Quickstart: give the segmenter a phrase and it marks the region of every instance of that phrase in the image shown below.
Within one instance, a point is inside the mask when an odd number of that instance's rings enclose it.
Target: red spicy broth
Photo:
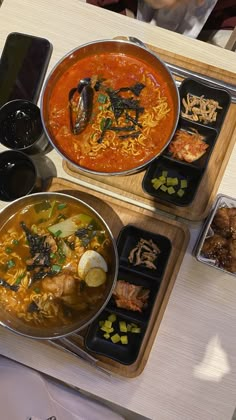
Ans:
[[[83,58],[68,69],[57,82],[51,94],[49,109],[49,122],[55,145],[69,160],[82,167],[95,171],[107,173],[126,171],[145,164],[163,149],[172,132],[175,115],[173,101],[170,89],[163,75],[145,62],[132,56],[116,53],[104,53]],[[73,134],[70,124],[70,105],[68,95],[72,88],[78,86],[79,81],[85,78],[91,78],[94,88],[95,82],[99,81],[100,86],[98,90],[93,89],[93,98],[92,115],[85,129],[80,134]],[[124,104],[133,105],[135,109],[124,109],[120,116],[115,115],[113,105],[111,101],[112,96],[119,100]],[[132,91],[121,89],[133,87],[143,85],[142,89],[136,94]],[[72,108],[76,108],[80,94],[76,92]],[[105,132],[104,125],[108,127]]]

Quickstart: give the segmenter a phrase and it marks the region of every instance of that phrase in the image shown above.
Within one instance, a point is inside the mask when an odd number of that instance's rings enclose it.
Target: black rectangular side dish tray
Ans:
[[[119,363],[126,365],[129,365],[135,362],[138,356],[139,352],[146,329],[147,325],[146,323],[135,322],[137,321],[131,317],[127,317],[119,315],[116,315],[116,320],[112,324],[114,331],[112,334],[116,333],[120,334],[119,322],[125,322],[127,326],[132,324],[140,328],[140,333],[136,333],[128,332],[123,334],[128,336],[128,344],[122,344],[121,342],[113,343],[110,338],[104,338],[104,331],[101,330],[100,322],[107,320],[111,312],[105,309],[96,320],[89,327],[87,334],[85,338],[85,346],[88,351],[111,358]]]
[[[186,78],[181,84],[179,88],[181,107],[180,115],[183,119],[182,111],[183,113],[185,109],[182,102],[184,97],[186,99],[188,94],[198,97],[204,96],[204,99],[212,99],[218,102],[221,108],[217,110],[217,114],[216,121],[204,123],[199,122],[203,125],[213,127],[217,129],[220,129],[226,115],[231,102],[231,96],[226,90],[211,86],[208,84],[202,83],[190,78]]]
[[[202,157],[192,162],[188,162],[180,160],[172,155],[169,149],[169,144],[161,156],[153,161],[148,167],[143,179],[142,184],[143,191],[153,197],[158,201],[177,206],[189,206],[195,198],[199,185],[217,140],[223,122],[231,102],[231,97],[227,91],[202,83],[190,78],[186,78],[180,85],[179,90],[181,105],[180,116],[177,130],[189,131],[190,132],[195,130],[204,137],[204,141],[209,145]],[[216,121],[209,122],[199,121],[193,121],[187,118],[183,114],[185,110],[183,103],[183,98],[187,103],[187,95],[217,101],[220,107],[212,112],[217,112]],[[194,106],[198,109],[198,103]],[[187,115],[192,115],[189,111]],[[172,185],[172,181],[177,183]]]
[[[125,282],[121,285],[126,287],[126,283],[129,285],[140,286],[144,293],[149,292],[147,300],[142,310],[134,305],[132,309],[127,309],[117,306],[114,296],[112,296],[106,308],[94,322],[89,326],[87,334],[85,338],[85,346],[87,350],[110,358],[122,364],[129,365],[135,362],[138,356],[141,344],[147,328],[149,319],[156,299],[172,247],[170,241],[167,237],[141,229],[133,225],[129,224],[121,230],[117,240],[117,244],[119,257],[119,270],[117,280]],[[136,266],[129,261],[129,256],[131,252],[139,253],[145,252],[149,252],[149,246],[152,246],[153,241],[154,248],[158,247],[158,252],[152,257],[149,256],[154,265],[151,269],[142,264]],[[101,325],[103,321],[107,320],[111,315],[116,318],[112,323],[112,331],[108,337]],[[126,335],[128,341],[125,345],[121,340],[115,343],[111,339],[116,332],[119,336]],[[120,322],[128,328],[127,332],[120,331]],[[142,250],[136,249],[141,240],[144,240]],[[146,254],[144,254],[144,259],[146,258]]]
[[[120,267],[128,269],[130,273],[137,273],[147,277],[151,277],[155,281],[160,281],[163,275],[171,250],[171,242],[167,237],[144,230],[133,225],[129,224],[122,229],[117,239],[117,244],[118,252],[120,260]],[[159,248],[160,252],[157,256],[155,260],[153,261],[155,268],[151,268],[144,264],[137,264],[137,261],[131,262],[129,257],[132,251],[137,247],[140,240],[143,240],[148,241],[152,241]]]
[[[144,192],[156,198],[157,200],[178,206],[186,206],[190,205],[194,198],[198,189],[204,170],[196,167],[193,167],[192,164],[184,164],[164,156],[163,156],[153,161],[148,168],[143,178],[142,185]],[[161,177],[163,174],[167,173],[167,177],[172,178],[177,178],[178,184],[172,188],[174,188],[175,192],[170,194],[168,190],[164,191],[160,187],[156,189],[152,181]],[[181,181],[186,181],[187,185],[185,188],[181,188]],[[178,193],[179,189],[183,190],[183,195],[179,197]]]
[[[180,117],[177,129],[178,130],[184,131],[192,133],[198,131],[199,135],[203,137],[203,140],[208,146],[203,156],[196,160],[192,162],[187,162],[183,160],[178,159],[177,157],[173,157],[172,153],[169,150],[169,146],[164,150],[163,155],[169,158],[174,161],[176,161],[184,165],[185,164],[201,169],[206,169],[209,160],[217,140],[218,134],[217,130],[194,122],[188,121]],[[175,138],[175,135],[172,140],[172,142]]]

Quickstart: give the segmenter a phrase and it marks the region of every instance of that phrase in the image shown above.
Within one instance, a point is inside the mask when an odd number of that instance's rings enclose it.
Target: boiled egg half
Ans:
[[[93,250],[87,250],[82,256],[78,264],[78,274],[81,279],[84,280],[89,287],[98,287],[103,284],[106,280],[108,268],[107,264],[104,258],[97,252]]]

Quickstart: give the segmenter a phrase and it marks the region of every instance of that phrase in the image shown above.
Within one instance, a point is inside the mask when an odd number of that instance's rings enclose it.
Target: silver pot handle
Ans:
[[[50,340],[50,343],[56,347],[73,354],[78,356],[85,361],[107,376],[111,377],[112,375],[105,369],[97,365],[98,360],[94,357],[81,348],[76,344],[74,343],[72,339],[63,337],[54,340]]]
[[[218,79],[198,73],[184,68],[177,65],[171,64],[165,61],[164,61],[169,70],[176,76],[178,76],[182,78],[190,77],[200,82],[205,82],[210,84],[214,87],[218,88],[222,88],[226,90],[231,96],[232,103],[236,103],[236,85],[222,81]],[[128,39],[131,42],[144,48],[148,51],[155,55],[159,58],[158,54],[157,54],[150,49],[139,39],[135,37],[129,36]],[[180,85],[180,82],[176,82],[177,86]]]

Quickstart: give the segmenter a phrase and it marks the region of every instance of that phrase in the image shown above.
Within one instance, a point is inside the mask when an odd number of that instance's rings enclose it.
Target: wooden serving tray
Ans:
[[[130,223],[146,230],[166,236],[171,241],[172,249],[156,300],[153,307],[151,315],[138,357],[134,363],[130,365],[124,365],[103,356],[95,355],[98,360],[98,365],[112,372],[125,377],[135,377],[141,374],[146,364],[154,341],[164,313],[171,291],[173,287],[189,241],[189,231],[186,225],[177,221],[173,220],[136,206],[106,195],[102,193],[93,191],[89,191],[84,187],[61,178],[53,178],[48,188],[48,191],[55,191],[70,194],[85,201],[100,213],[100,214],[107,222],[116,239],[122,227]],[[77,344],[84,349],[83,340],[79,339]]]
[[[191,205],[185,207],[181,207],[161,202],[150,196],[142,190],[142,182],[145,172],[143,171],[133,175],[123,176],[98,176],[80,171],[73,165],[67,161],[63,161],[63,169],[70,175],[80,180],[91,183],[91,188],[101,187],[119,195],[136,201],[142,204],[151,206],[174,215],[193,221],[202,221],[208,214],[216,195],[234,145],[236,138],[236,104],[232,103],[230,106],[207,167],[200,184],[196,195]],[[236,74],[190,59],[149,45],[147,46],[160,56],[165,61],[202,74],[208,76],[231,83],[236,85]]]

